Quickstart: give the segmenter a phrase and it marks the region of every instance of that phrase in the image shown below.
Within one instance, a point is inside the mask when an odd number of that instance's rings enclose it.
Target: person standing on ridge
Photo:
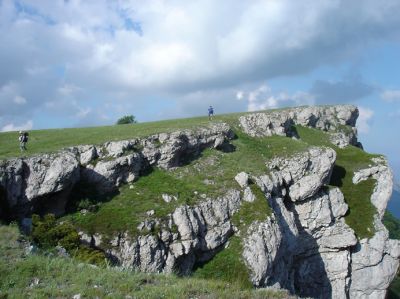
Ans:
[[[25,132],[20,131],[19,133],[19,137],[18,139],[20,143],[20,148],[21,152],[25,151],[27,150],[26,145],[26,144],[28,141],[28,134],[29,133]]]
[[[214,111],[212,106],[210,105],[208,109],[208,114],[209,120],[213,120],[212,119],[214,115]]]

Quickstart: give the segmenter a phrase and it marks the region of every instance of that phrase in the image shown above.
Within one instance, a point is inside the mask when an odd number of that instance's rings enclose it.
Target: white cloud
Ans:
[[[366,134],[369,132],[370,128],[370,122],[374,114],[374,112],[372,109],[365,107],[360,107],[362,106],[358,107],[359,111],[359,117],[357,121],[357,128],[360,133],[364,133]]]
[[[27,103],[27,100],[23,97],[18,95],[16,96],[15,96],[13,100],[14,102],[15,103],[19,105],[22,105]]]
[[[380,96],[381,96],[381,99],[385,100],[383,101],[391,102],[396,101],[400,101],[400,90],[386,90],[382,92]]]
[[[3,132],[10,131],[29,130],[31,130],[33,127],[33,122],[32,120],[28,120],[27,122],[22,124],[16,125],[13,123],[6,124],[6,125],[2,127],[1,131]]]
[[[280,107],[284,106],[303,105],[310,105],[314,104],[315,100],[313,95],[309,93],[300,91],[290,94],[286,92],[281,92],[274,95],[269,85],[264,84],[259,87],[253,90],[247,91],[242,90],[236,93],[236,98],[239,94],[241,98],[247,100],[247,111],[253,111],[271,109]]]

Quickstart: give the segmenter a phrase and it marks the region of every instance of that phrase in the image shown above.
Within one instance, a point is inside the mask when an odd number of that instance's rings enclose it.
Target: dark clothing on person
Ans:
[[[20,148],[21,152],[25,151],[27,150],[26,145],[26,144],[28,141],[28,134],[27,132],[21,133],[23,132],[20,132],[19,139],[20,144]]]
[[[214,114],[214,111],[212,106],[211,105],[208,109],[208,115],[210,120],[211,120]]]

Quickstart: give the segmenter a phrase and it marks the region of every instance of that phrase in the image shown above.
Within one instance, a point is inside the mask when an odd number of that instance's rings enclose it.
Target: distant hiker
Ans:
[[[209,120],[213,120],[212,119],[214,115],[214,111],[212,106],[209,106],[208,110],[208,114]]]
[[[28,134],[29,133],[20,131],[19,134],[20,149],[21,151],[22,152],[27,150],[26,145],[26,144],[28,141]]]

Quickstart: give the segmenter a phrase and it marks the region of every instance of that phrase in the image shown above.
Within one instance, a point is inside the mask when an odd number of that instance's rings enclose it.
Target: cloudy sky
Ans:
[[[209,104],[213,105],[217,113],[225,113],[296,105],[348,103],[357,104],[361,113],[358,125],[361,140],[368,151],[387,154],[399,178],[400,174],[400,45],[400,0],[328,0],[324,1],[268,0],[143,1],[129,0],[37,0],[27,1],[0,0],[0,131],[113,124],[121,115],[134,114],[140,122],[169,118],[188,117],[205,113]]]

